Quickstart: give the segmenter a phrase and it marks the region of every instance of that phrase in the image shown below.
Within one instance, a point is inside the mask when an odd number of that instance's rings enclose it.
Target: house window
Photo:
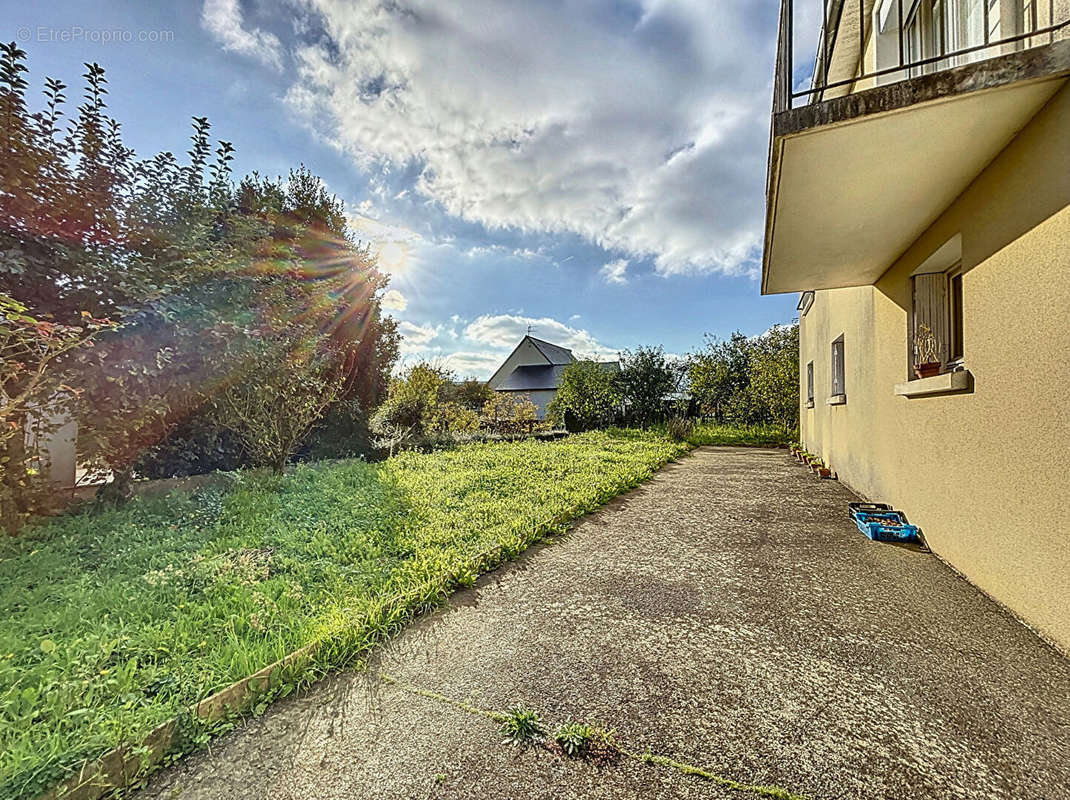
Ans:
[[[814,363],[812,361],[807,364],[806,372],[807,380],[807,393],[806,397],[807,401],[807,407],[811,409],[814,405],[814,399],[815,395],[814,388],[815,384],[814,379]]]
[[[903,56],[908,64],[991,43],[1016,32],[1005,33],[1002,29],[1000,0],[917,0],[912,3],[905,0],[902,4],[903,14],[902,34]],[[990,57],[992,53],[980,50],[952,58],[910,68],[908,72],[911,77],[946,69]],[[1030,15],[1035,15],[1034,0],[1021,0],[1024,4],[1019,15],[1022,28],[1029,30],[1035,29],[1035,23],[1030,24]],[[890,9],[895,3],[885,3],[880,12],[883,19],[891,15]],[[883,45],[888,48],[899,47],[893,34]]]
[[[960,271],[950,277],[950,284],[949,301],[950,305],[949,314],[950,336],[949,358],[951,362],[961,362],[964,356],[963,335],[963,277]]]
[[[1022,0],[1020,8],[1020,32],[1026,32],[1033,31],[1038,28],[1037,5],[1037,0]]]
[[[838,397],[845,395],[844,342],[844,338],[842,334],[839,338],[832,342],[831,349],[831,396]]]
[[[960,367],[964,354],[963,296],[963,281],[960,263],[947,271],[913,275],[913,296],[911,346],[914,373],[911,377],[927,377]]]

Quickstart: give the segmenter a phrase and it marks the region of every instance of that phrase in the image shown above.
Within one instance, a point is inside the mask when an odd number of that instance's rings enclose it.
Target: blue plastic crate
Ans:
[[[850,502],[849,504],[849,515],[852,520],[860,513],[878,513],[892,510],[891,506],[883,503]]]
[[[871,540],[886,542],[917,543],[921,541],[919,527],[909,524],[903,513],[892,509],[887,504],[871,503],[850,503],[849,512],[859,530]]]
[[[914,543],[919,542],[919,531],[918,527],[910,524],[898,523],[892,520],[880,520],[868,521],[857,517],[856,525],[860,531],[872,540],[884,542],[897,542]]]

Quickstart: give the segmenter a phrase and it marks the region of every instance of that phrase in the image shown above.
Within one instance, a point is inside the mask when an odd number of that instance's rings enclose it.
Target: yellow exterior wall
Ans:
[[[876,286],[820,291],[801,323],[801,434],[806,447],[829,463],[845,483],[869,499],[892,503],[923,529],[931,548],[973,582],[1066,650],[1070,651],[1070,88],[1065,86],[929,229],[884,274]],[[909,362],[907,333],[911,296],[910,275],[928,256],[958,233],[962,238],[965,365],[976,381],[973,393],[914,398],[895,396],[893,386],[907,379]],[[828,406],[831,341],[844,333],[846,405]],[[805,408],[806,363],[815,363],[815,408]]]

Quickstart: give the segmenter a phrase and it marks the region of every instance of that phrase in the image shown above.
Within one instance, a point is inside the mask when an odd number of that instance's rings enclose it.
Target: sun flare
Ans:
[[[379,249],[378,256],[380,266],[384,269],[391,272],[395,272],[403,268],[406,260],[406,249],[401,243],[395,242],[387,242]]]

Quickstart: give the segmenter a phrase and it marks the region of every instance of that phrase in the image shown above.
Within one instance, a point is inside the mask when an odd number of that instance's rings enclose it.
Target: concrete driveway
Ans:
[[[385,671],[406,686],[423,688],[488,709],[505,709],[520,699],[552,725],[567,719],[596,721],[613,728],[626,749],[663,754],[742,782],[775,785],[812,798],[1070,798],[1070,662],[930,554],[866,540],[846,517],[850,493],[835,482],[815,479],[783,451],[706,447],[660,472],[655,479],[581,522],[562,540],[543,546],[454,597],[449,607],[416,623],[381,653],[369,672],[337,675],[213,744],[212,749],[158,775],[138,797],[188,800],[382,798],[743,798],[747,796],[671,769],[629,760],[603,766],[567,759],[547,751],[504,746],[494,722],[375,677]]]

